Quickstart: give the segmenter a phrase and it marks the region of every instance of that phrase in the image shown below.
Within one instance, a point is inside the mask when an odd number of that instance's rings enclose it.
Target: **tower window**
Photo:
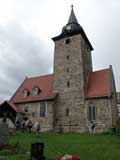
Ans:
[[[67,55],[67,60],[69,60],[69,55]]]
[[[69,117],[69,109],[67,109],[69,108],[65,109],[65,116],[68,117]]]
[[[67,73],[69,73],[69,68],[67,68]]]
[[[70,87],[70,83],[71,82],[67,81],[67,87]]]
[[[65,43],[68,44],[70,43],[70,39],[66,39]]]

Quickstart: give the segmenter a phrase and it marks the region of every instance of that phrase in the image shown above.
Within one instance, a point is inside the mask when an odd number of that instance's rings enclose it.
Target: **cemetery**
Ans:
[[[5,100],[0,106],[0,117],[2,121],[0,123],[0,160],[4,159],[5,160],[120,160],[120,118],[118,121],[117,100],[117,95],[115,85],[113,70],[111,65],[107,68],[100,70],[94,71],[92,65],[92,60],[91,53],[93,48],[82,27],[78,22],[73,9],[73,4],[71,7],[71,13],[67,24],[63,26],[61,34],[53,38],[52,39],[55,45],[54,58],[54,73],[52,74],[33,77],[26,77],[20,86],[9,100]]]
[[[59,160],[65,155],[76,155],[80,157],[80,160],[90,160],[88,159],[97,160],[102,160],[107,159],[111,160],[115,159],[119,159],[120,155],[119,149],[120,147],[120,137],[118,136],[106,133],[107,134],[92,134],[64,133],[42,133],[30,132],[32,133],[27,132],[15,131],[15,133],[9,133],[9,140],[4,142],[8,144],[9,148],[0,149],[0,160],[4,159],[7,160],[26,160],[35,159],[34,154],[34,153],[36,142],[39,146],[39,142],[43,146],[38,149],[38,155],[43,155],[38,157],[42,160],[44,159],[53,160]]]

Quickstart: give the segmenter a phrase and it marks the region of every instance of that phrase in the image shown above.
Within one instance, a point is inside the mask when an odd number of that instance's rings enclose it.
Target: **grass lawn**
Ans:
[[[16,153],[12,153],[6,150],[4,150],[0,151],[0,160],[4,159],[7,160],[28,160],[29,154],[27,154],[29,150],[30,152],[31,143],[38,142],[44,142],[45,144],[44,154],[47,158],[48,159],[56,159],[62,155],[67,154],[76,154],[80,156],[81,160],[120,160],[120,137],[106,134],[104,135],[99,135],[79,134],[65,134],[45,133],[39,133],[41,134],[37,135],[34,133],[25,133],[17,132],[16,135],[10,136],[10,144],[15,145],[18,143],[18,152]]]

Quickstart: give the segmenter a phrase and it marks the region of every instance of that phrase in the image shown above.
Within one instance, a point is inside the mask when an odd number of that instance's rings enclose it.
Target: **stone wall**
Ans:
[[[61,115],[60,120],[56,119],[57,120],[56,127],[56,131],[60,131],[62,129],[63,132],[80,132],[78,133],[87,132],[91,133],[91,122],[89,121],[88,110],[89,107],[92,103],[96,108],[96,120],[95,122],[96,126],[94,132],[97,133],[107,132],[110,127],[111,129],[112,125],[112,121],[111,106],[111,102],[109,98],[96,98],[94,99],[90,99],[85,101],[85,103],[81,104],[82,103],[78,102],[80,104],[76,105],[77,104],[71,106],[75,108],[71,108],[71,114],[69,117],[65,117],[65,114],[63,114],[64,110],[61,113]],[[77,106],[79,107],[76,107]]]
[[[82,45],[82,52],[83,66],[84,81],[84,89],[86,89],[88,82],[90,73],[92,72],[92,58],[90,49],[88,45],[84,39],[82,37],[81,41]]]
[[[59,93],[57,98],[55,102],[55,129],[57,130],[62,127],[64,132],[72,131],[81,132],[87,131],[86,124],[86,109],[84,103],[85,103],[84,98],[84,92],[85,86],[87,82],[89,74],[92,70],[92,66],[91,57],[90,51],[88,47],[85,43],[86,43],[80,34],[69,37],[70,41],[69,45],[65,43],[68,38],[65,38],[55,42],[54,64],[54,90],[58,91]],[[65,110],[69,108],[69,116],[65,116]],[[67,84],[69,81],[69,85]]]
[[[95,124],[96,122],[95,132],[98,133],[109,131],[107,130],[112,127],[112,118],[111,109],[111,105],[110,101],[111,102],[109,98],[98,98],[94,99],[90,99],[86,101],[86,107],[88,111],[88,107],[92,104],[96,107],[96,119]],[[91,125],[88,118],[87,119],[87,124],[90,131],[91,126],[90,128]]]
[[[110,76],[111,84],[111,95],[110,99],[111,103],[110,101],[111,105],[112,119],[112,125],[115,126],[117,118],[118,118],[117,102],[117,98],[116,91],[115,82],[113,73],[112,66],[110,66],[111,70],[111,75],[110,73],[111,78]]]
[[[40,117],[38,113],[38,112],[40,105],[40,101],[38,102],[32,102],[19,104],[19,107],[24,108],[25,106],[29,106],[28,111],[27,113],[26,111],[26,117],[28,117],[28,119],[32,120],[33,124],[37,121],[39,122],[41,127],[41,131],[48,131],[53,130],[53,125],[54,111],[54,107],[53,109],[54,105],[54,101],[45,101],[47,102],[46,105],[46,110],[45,117]]]

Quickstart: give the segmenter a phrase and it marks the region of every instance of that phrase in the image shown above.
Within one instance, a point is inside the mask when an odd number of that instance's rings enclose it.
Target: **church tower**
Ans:
[[[61,129],[65,132],[79,131],[83,131],[83,132],[87,130],[86,126],[87,116],[87,110],[85,107],[85,90],[87,86],[89,75],[92,71],[92,67],[91,52],[93,50],[92,46],[87,37],[83,29],[79,23],[78,22],[76,17],[72,5],[71,12],[71,13],[67,24],[63,27],[62,32],[59,36],[53,38],[54,43],[55,41],[54,60],[54,90],[58,92],[58,95],[55,102],[55,117],[54,126],[57,131]]]

